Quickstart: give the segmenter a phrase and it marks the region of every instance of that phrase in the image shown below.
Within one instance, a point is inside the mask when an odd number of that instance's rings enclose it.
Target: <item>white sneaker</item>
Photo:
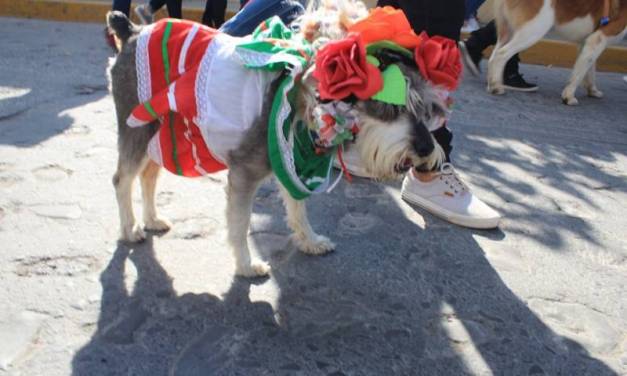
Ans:
[[[498,227],[501,216],[494,210],[473,194],[457,174],[450,163],[444,163],[441,168],[436,178],[429,182],[422,182],[415,178],[412,171],[407,174],[402,185],[402,195],[403,199],[424,209],[437,216],[457,225],[478,229],[489,229]]]
[[[368,173],[364,167],[361,162],[361,158],[355,149],[349,147],[344,149],[342,156],[343,161],[346,168],[350,174],[359,177],[368,178],[372,178],[372,175]],[[334,160],[334,167],[341,170],[342,168],[338,158],[336,157]]]
[[[479,29],[480,25],[478,21],[475,17],[472,17],[466,20],[465,21],[463,26],[460,30],[465,33],[470,33]]]

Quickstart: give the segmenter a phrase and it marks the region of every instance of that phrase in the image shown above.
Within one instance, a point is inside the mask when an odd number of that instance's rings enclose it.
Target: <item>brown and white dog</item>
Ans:
[[[489,62],[488,73],[488,91],[495,94],[503,94],[505,90],[502,81],[504,66],[513,55],[533,45],[545,35],[552,28],[567,40],[583,43],[568,84],[562,92],[563,103],[570,105],[579,104],[574,94],[581,81],[589,96],[599,98],[604,95],[595,85],[595,62],[608,45],[620,41],[627,33],[627,0],[610,0],[609,14],[610,22],[604,26],[600,26],[600,21],[604,15],[604,0],[497,0],[495,5],[498,34],[498,40]]]

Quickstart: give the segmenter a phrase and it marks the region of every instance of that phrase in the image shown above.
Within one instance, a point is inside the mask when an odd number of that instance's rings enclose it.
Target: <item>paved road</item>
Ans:
[[[561,105],[559,95],[568,70],[523,66],[526,77],[542,85],[537,94],[486,95],[481,80],[468,77],[459,92],[452,126],[456,132],[454,161],[475,191],[506,216],[500,231],[472,231],[449,225],[400,201],[398,184],[380,184],[363,180],[341,185],[332,194],[312,199],[309,206],[314,226],[338,242],[337,252],[317,259],[297,253],[289,239],[275,185],[264,184],[255,202],[251,238],[255,248],[274,266],[271,279],[251,281],[233,278],[233,259],[225,247],[223,173],[199,181],[163,176],[157,203],[176,226],[167,234],[152,236],[140,246],[116,242],[118,219],[111,179],[116,160],[114,115],[104,73],[110,52],[102,43],[101,26],[1,18],[0,31],[0,223],[0,375],[434,375],[627,375],[627,85],[618,74],[599,74],[605,100],[581,98],[581,107],[571,108]]]

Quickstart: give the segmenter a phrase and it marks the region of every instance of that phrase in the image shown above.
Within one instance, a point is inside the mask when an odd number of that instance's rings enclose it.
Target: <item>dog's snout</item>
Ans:
[[[429,138],[427,139],[418,141],[414,146],[416,154],[420,157],[426,157],[428,156],[434,151],[435,147],[433,141]]]
[[[413,146],[414,150],[417,156],[422,157],[426,157],[430,155],[434,151],[435,147],[433,139],[430,133],[424,123],[420,122],[414,125],[415,139],[414,137]]]

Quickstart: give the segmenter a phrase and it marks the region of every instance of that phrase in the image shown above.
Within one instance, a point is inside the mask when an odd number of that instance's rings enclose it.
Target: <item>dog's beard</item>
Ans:
[[[402,177],[411,167],[418,167],[422,170],[431,170],[442,164],[445,157],[442,149],[434,139],[434,151],[425,157],[418,157],[412,147],[413,136],[410,131],[411,123],[405,115],[392,122],[384,122],[362,114],[361,121],[361,128],[353,147],[357,149],[365,169],[376,180],[396,180]]]

